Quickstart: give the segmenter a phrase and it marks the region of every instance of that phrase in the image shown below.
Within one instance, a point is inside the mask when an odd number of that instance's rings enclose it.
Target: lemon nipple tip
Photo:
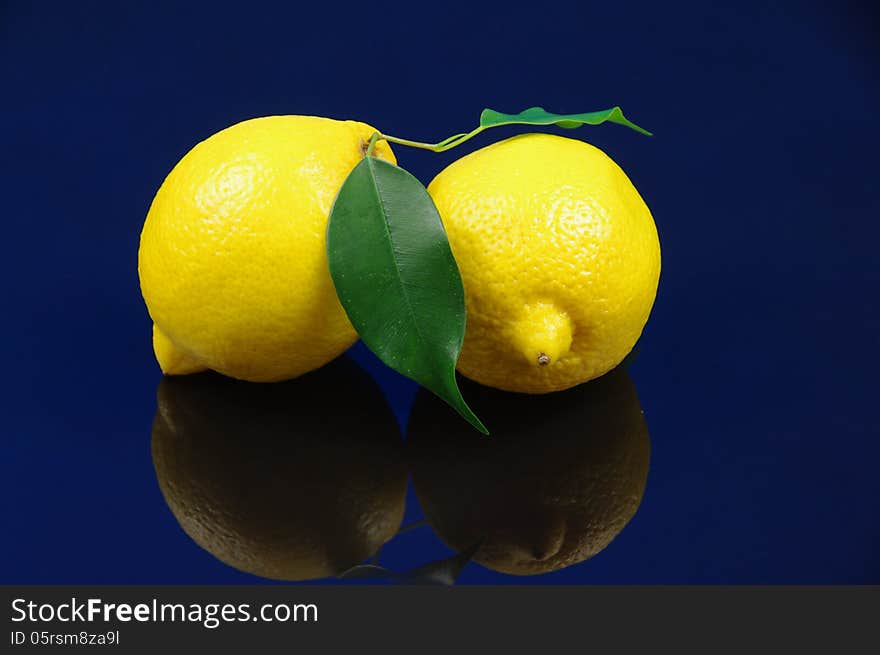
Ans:
[[[545,367],[553,365],[566,355],[571,347],[573,332],[571,320],[566,313],[550,303],[543,302],[527,306],[512,327],[510,334],[513,347],[521,353],[532,366]]]

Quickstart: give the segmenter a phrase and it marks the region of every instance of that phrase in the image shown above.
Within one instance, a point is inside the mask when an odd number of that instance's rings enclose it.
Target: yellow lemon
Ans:
[[[480,383],[501,389],[531,393],[543,393],[568,388],[606,373],[623,360],[639,338],[654,302],[660,273],[660,249],[656,228],[650,211],[624,172],[602,150],[581,141],[547,134],[525,134],[485,147],[450,164],[428,187],[443,220],[464,283],[468,316],[465,338],[458,366],[461,373]]]
[[[211,136],[188,152],[163,182],[152,203],[141,236],[138,265],[142,292],[154,324],[153,339],[155,354],[163,372],[180,375],[210,368],[231,377],[257,382],[289,379],[324,365],[349,347],[358,338],[336,297],[325,255],[325,232],[332,203],[346,176],[363,157],[374,128],[362,123],[307,116],[273,116],[244,121]],[[396,162],[386,142],[376,144],[375,155]]]

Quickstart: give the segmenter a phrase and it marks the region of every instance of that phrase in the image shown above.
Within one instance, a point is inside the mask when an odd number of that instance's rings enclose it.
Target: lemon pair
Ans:
[[[326,364],[358,339],[335,294],[325,253],[325,231],[333,200],[347,175],[364,155],[374,128],[363,123],[305,116],[275,116],[246,121],[223,130],[194,147],[171,171],[154,198],[141,237],[138,265],[142,292],[154,324],[153,341],[157,359],[165,374],[183,374],[212,369],[234,378],[263,382],[291,379]],[[655,298],[660,270],[660,246],[651,213],[623,171],[602,151],[581,141],[545,134],[526,134],[493,144],[452,163],[427,188],[441,215],[466,290],[467,328],[458,366],[460,373],[480,383],[506,390],[541,393],[567,388],[599,376],[616,366],[630,351],[643,330]],[[388,143],[379,140],[372,155],[397,163]]]

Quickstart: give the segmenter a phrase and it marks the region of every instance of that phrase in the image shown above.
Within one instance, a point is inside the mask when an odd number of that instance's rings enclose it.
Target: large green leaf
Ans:
[[[651,133],[628,120],[623,114],[620,108],[616,106],[606,110],[586,113],[565,115],[550,113],[539,107],[533,107],[516,114],[506,114],[490,109],[484,109],[480,117],[480,127],[484,128],[514,124],[537,125],[557,125],[563,128],[571,129],[579,127],[585,124],[596,125],[606,122],[611,122],[626,126],[650,137]]]
[[[327,234],[327,251],[331,275],[341,304],[364,343],[387,365],[430,390],[447,402],[484,434],[489,433],[463,400],[455,380],[455,367],[463,340],[466,317],[462,282],[439,215],[424,186],[404,169],[368,155],[351,172],[340,189],[331,212]]]

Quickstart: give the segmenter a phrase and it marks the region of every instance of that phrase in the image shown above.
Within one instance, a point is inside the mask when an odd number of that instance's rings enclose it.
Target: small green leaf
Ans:
[[[425,387],[448,403],[485,435],[489,433],[462,398],[455,379],[455,367],[463,340],[466,317],[462,281],[437,209],[423,185],[404,169],[368,155],[352,171],[343,184],[332,207],[327,233],[327,251],[330,271],[340,302],[364,343],[387,365]]]
[[[503,125],[517,124],[534,125],[550,125],[555,124],[563,128],[570,129],[576,128],[585,124],[596,125],[606,122],[612,122],[629,127],[645,135],[651,136],[651,133],[626,119],[619,106],[606,110],[586,113],[563,115],[551,113],[540,107],[533,107],[516,114],[506,114],[490,109],[484,109],[480,117],[480,127],[485,128]]]

